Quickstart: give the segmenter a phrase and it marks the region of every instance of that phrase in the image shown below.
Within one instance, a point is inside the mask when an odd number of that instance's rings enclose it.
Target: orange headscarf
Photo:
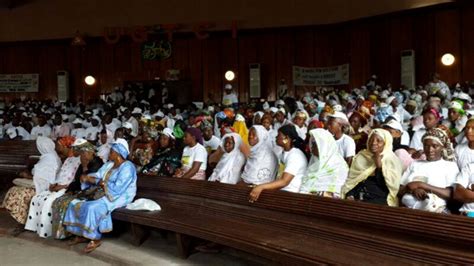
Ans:
[[[75,137],[71,136],[67,136],[63,137],[62,136],[59,140],[58,138],[58,143],[63,146],[69,148],[71,148],[72,145],[75,141]]]

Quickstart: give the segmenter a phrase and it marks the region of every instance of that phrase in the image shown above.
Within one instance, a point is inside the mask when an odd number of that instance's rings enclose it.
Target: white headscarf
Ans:
[[[41,155],[40,159],[35,165],[32,171],[35,188],[37,194],[41,192],[49,190],[49,185],[55,181],[56,175],[61,165],[61,161],[55,150],[55,143],[49,138],[39,136],[36,141],[37,148]]]
[[[258,140],[257,144],[251,147],[251,152],[243,171],[242,178],[246,183],[258,185],[271,182],[274,180],[277,173],[277,168],[278,162],[276,156],[273,152],[270,144],[268,131],[264,127],[260,125],[255,125],[251,128],[254,128],[256,132]]]
[[[242,142],[240,135],[233,133],[228,133],[222,138],[220,147],[224,150],[224,154],[219,161],[212,174],[209,178],[209,181],[218,181],[222,183],[232,184],[236,184],[239,180],[242,167],[245,162],[245,158],[240,149]],[[228,137],[232,137],[234,141],[234,147],[232,151],[228,153],[224,149],[225,141]]]
[[[341,187],[343,186],[347,178],[349,170],[347,163],[340,154],[335,140],[331,133],[324,129],[318,128],[310,131],[311,138],[315,140],[319,154],[319,157],[311,156],[306,176],[304,177],[301,189],[301,192],[305,193],[318,192],[331,192],[340,194]]]

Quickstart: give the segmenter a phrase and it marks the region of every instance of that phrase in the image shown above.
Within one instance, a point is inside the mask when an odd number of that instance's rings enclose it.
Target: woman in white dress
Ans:
[[[262,125],[254,125],[249,131],[248,141],[250,146],[250,154],[245,165],[241,178],[242,178],[241,184],[252,185],[257,185],[274,181],[277,172],[277,167],[278,165],[276,156],[272,150],[269,138],[269,133]]]
[[[4,200],[3,205],[20,225],[16,230],[14,234],[18,234],[22,232],[28,217],[28,208],[31,200],[35,194],[39,194],[48,190],[49,186],[54,180],[61,164],[61,160],[55,150],[55,144],[50,138],[44,137],[37,137],[36,142],[37,148],[41,155],[40,159],[35,165],[31,173],[27,172],[23,172],[19,175],[26,181],[31,180],[31,184],[29,187],[26,183],[23,185],[17,185],[11,188],[7,193]]]
[[[242,168],[245,163],[245,157],[240,150],[240,146],[242,145],[242,140],[239,134],[233,133],[227,133],[223,138],[221,142],[221,148],[224,152],[223,156],[220,159],[208,181],[213,181],[223,183],[231,184],[235,184],[239,182]]]
[[[54,180],[50,180],[48,189],[36,194],[31,201],[27,221],[25,227],[26,230],[36,232],[39,236],[44,238],[52,236],[52,203],[58,198],[64,195],[68,186],[74,179],[77,170],[80,164],[80,156],[75,156],[71,153],[72,156],[68,157],[63,163],[59,172]],[[67,149],[70,150],[71,148],[68,144],[64,143],[59,140],[58,145],[62,146],[61,150]]]

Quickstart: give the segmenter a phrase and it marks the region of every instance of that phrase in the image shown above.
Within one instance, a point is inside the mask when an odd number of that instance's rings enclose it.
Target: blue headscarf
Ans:
[[[123,144],[119,143],[113,143],[111,147],[111,149],[119,154],[122,158],[127,159],[129,152],[128,150]]]
[[[374,119],[381,123],[384,123],[387,118],[393,114],[393,111],[392,106],[388,105],[383,105],[379,107],[376,112],[375,115]]]

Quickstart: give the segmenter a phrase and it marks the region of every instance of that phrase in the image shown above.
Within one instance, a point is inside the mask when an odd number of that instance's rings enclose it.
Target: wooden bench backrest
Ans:
[[[175,194],[202,198],[234,204],[271,210],[286,213],[334,221],[358,227],[362,230],[378,229],[387,232],[388,236],[397,233],[429,240],[442,241],[446,244],[455,245],[462,248],[474,245],[474,239],[472,235],[474,231],[474,220],[462,216],[438,214],[401,208],[389,207],[350,201],[333,199],[280,191],[264,191],[257,202],[249,203],[248,198],[251,188],[234,185],[229,185],[212,182],[179,179],[167,177],[153,177],[143,176],[138,178],[138,195],[147,192]]]

